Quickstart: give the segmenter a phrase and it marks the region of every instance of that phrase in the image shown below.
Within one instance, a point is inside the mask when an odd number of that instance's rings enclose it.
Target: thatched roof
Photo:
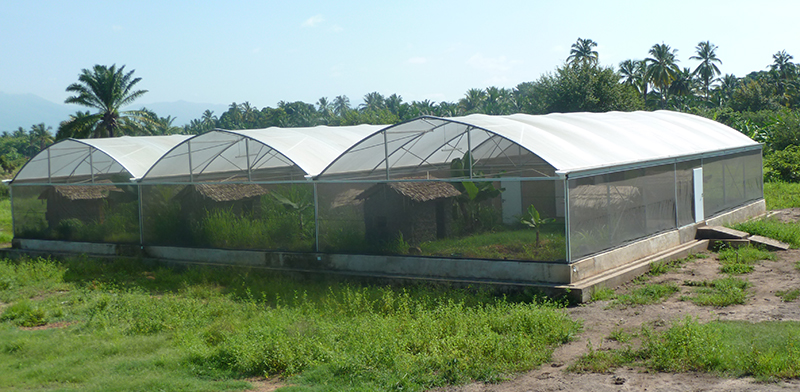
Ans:
[[[39,199],[46,199],[49,195],[54,194],[65,198],[71,201],[80,200],[95,200],[107,198],[110,192],[122,192],[122,190],[113,185],[90,185],[58,185],[50,187],[39,196]]]
[[[261,186],[256,184],[196,184],[186,188],[194,189],[199,194],[216,202],[222,202],[242,200],[260,196],[268,193],[268,190]]]
[[[399,194],[412,200],[418,202],[422,202],[459,196],[462,193],[456,189],[451,183],[439,181],[415,181],[413,182],[394,182],[378,184],[362,192],[357,198],[361,200],[366,199],[373,195],[380,187],[385,186]],[[417,180],[417,178],[406,178],[410,180]]]
[[[623,206],[627,204],[632,203],[639,199],[641,195],[639,188],[633,186],[581,185],[569,191],[570,204],[577,207],[586,208],[605,208],[609,206]]]

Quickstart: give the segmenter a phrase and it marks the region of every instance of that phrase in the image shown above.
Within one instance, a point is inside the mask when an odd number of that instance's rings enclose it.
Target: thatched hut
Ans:
[[[84,223],[100,223],[104,221],[107,208],[112,207],[115,202],[124,201],[124,191],[116,186],[110,185],[59,185],[47,187],[37,199],[46,200],[47,206],[45,217],[49,227],[54,228],[58,226],[60,222],[70,219],[77,219]]]
[[[260,197],[268,193],[267,189],[258,184],[236,183],[189,184],[174,197],[179,202],[182,210],[190,214],[221,209],[229,210],[236,215],[242,215],[259,212],[260,204]]]
[[[449,182],[429,181],[413,181],[417,179],[406,179],[412,181],[383,183],[374,185],[357,196],[357,200],[364,200],[364,216],[367,241],[374,243],[394,240],[399,233],[406,242],[413,245],[428,241],[444,238],[452,235],[452,199],[462,194]]]

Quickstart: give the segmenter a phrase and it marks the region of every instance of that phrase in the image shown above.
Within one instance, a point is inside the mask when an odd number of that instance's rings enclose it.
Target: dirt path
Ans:
[[[617,348],[619,344],[607,338],[611,332],[620,328],[630,332],[639,331],[642,325],[668,326],[674,321],[690,316],[704,322],[715,320],[735,320],[755,322],[774,320],[791,320],[800,321],[800,301],[783,302],[774,292],[785,290],[800,289],[800,273],[794,265],[800,258],[800,249],[777,253],[778,261],[763,261],[755,267],[755,272],[741,276],[754,284],[747,304],[721,308],[701,307],[687,301],[679,301],[681,295],[690,293],[690,288],[681,284],[687,280],[697,281],[712,280],[719,277],[719,263],[714,254],[709,253],[707,258],[696,259],[683,265],[680,269],[651,279],[651,283],[676,282],[681,288],[681,292],[672,296],[662,304],[621,308],[608,308],[609,302],[600,301],[568,309],[568,313],[575,319],[584,320],[584,330],[574,342],[560,347],[556,350],[550,363],[505,383],[489,385],[480,383],[436,390],[438,392],[469,392],[568,391],[572,392],[591,391],[791,391],[800,390],[800,380],[766,384],[747,378],[737,379],[728,379],[706,374],[681,374],[647,373],[638,368],[624,368],[615,370],[612,374],[578,374],[565,372],[566,367],[588,351],[587,345],[591,342],[593,348]],[[619,288],[616,293],[623,293],[634,286],[630,283],[627,287]]]

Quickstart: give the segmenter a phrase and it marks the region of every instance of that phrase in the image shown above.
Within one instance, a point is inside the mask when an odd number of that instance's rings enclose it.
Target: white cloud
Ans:
[[[424,57],[412,57],[407,60],[407,63],[412,64],[424,64],[428,62],[428,60]]]
[[[318,14],[311,17],[302,23],[301,27],[314,27],[324,21],[324,17],[322,15]]]

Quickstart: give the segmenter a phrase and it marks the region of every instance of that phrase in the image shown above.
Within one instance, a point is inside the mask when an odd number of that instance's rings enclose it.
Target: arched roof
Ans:
[[[142,177],[164,153],[189,137],[184,135],[172,135],[168,136],[151,136],[86,139],[67,139],[51,145],[37,154],[17,173],[12,182],[57,183],[87,182],[98,176],[118,175],[125,176],[125,180]]]
[[[195,181],[237,179],[262,180],[262,181],[295,179],[296,176],[315,176],[332,161],[354,144],[385,127],[387,125],[368,125],[335,127],[322,126],[299,128],[283,128],[273,127],[264,129],[244,130],[214,130],[188,139],[163,156],[144,176],[143,181],[157,181],[169,178],[181,182],[191,180]],[[252,173],[256,173],[256,178],[249,178]]]
[[[392,177],[386,171],[407,174],[415,168],[446,167],[452,160],[471,150],[473,160],[518,161],[519,152],[509,153],[513,149],[523,149],[535,155],[549,170],[550,175],[609,169],[669,159],[708,156],[725,151],[759,149],[760,145],[741,133],[718,122],[690,114],[668,111],[638,112],[579,113],[557,113],[545,115],[518,114],[503,116],[477,114],[452,118],[422,117],[381,130],[352,147],[322,172],[319,179],[342,177],[359,178]]]

